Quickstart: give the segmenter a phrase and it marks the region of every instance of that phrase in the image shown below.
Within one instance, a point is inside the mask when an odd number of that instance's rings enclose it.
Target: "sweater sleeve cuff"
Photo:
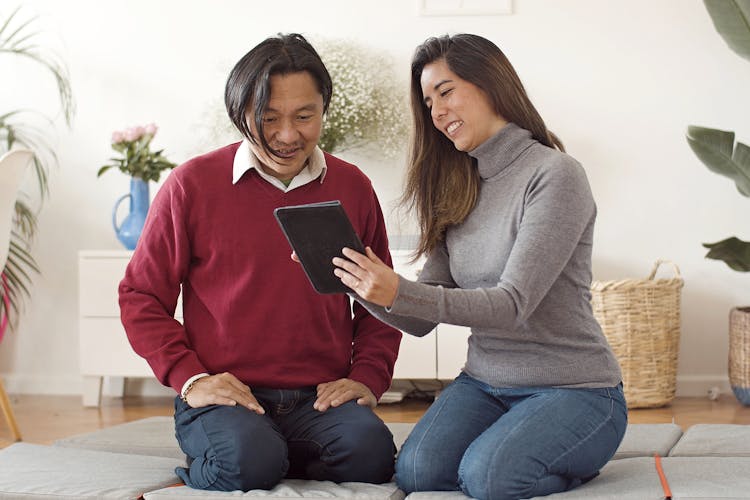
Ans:
[[[354,366],[351,371],[348,378],[361,383],[368,387],[374,395],[376,400],[379,400],[382,395],[390,386],[390,377],[384,377],[382,372],[383,371],[370,366]]]
[[[440,300],[443,290],[442,286],[429,285],[409,280],[399,276],[399,284],[396,296],[391,306],[384,309],[389,313],[414,317],[439,323],[442,316],[440,309]]]
[[[174,389],[180,396],[185,387],[197,376],[203,374],[208,374],[207,370],[199,361],[192,351],[190,355],[183,358],[179,364],[171,368],[167,376],[167,384]]]

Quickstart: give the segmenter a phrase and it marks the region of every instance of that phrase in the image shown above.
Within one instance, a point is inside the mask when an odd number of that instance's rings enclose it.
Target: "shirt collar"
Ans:
[[[289,186],[285,186],[280,180],[266,173],[262,168],[259,160],[251,151],[248,139],[244,139],[235,154],[233,165],[233,174],[232,183],[236,184],[248,170],[255,169],[262,178],[276,187],[286,192],[304,185],[313,181],[319,178],[319,182],[322,183],[327,172],[327,166],[325,162],[325,158],[322,150],[317,145],[308,160],[306,165],[292,180]]]

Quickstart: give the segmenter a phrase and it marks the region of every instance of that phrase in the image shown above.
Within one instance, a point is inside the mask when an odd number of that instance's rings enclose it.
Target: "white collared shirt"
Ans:
[[[309,158],[307,163],[303,169],[297,174],[287,186],[280,180],[266,173],[263,169],[260,162],[250,148],[249,139],[244,139],[235,154],[233,165],[233,184],[236,184],[245,173],[251,169],[255,169],[262,178],[271,184],[284,192],[288,192],[311,182],[317,179],[322,183],[325,177],[327,170],[324,154],[320,148],[316,146]]]

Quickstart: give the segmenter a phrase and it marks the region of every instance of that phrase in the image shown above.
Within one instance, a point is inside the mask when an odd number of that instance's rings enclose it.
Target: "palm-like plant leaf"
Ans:
[[[695,126],[689,126],[687,136],[688,143],[700,160],[711,170],[721,175],[728,177],[734,181],[739,192],[745,196],[750,197],[750,148],[745,144],[738,142],[734,145],[735,132],[725,131]]]
[[[36,232],[37,226],[37,222],[36,215],[25,201],[26,200],[18,199],[15,204],[15,225],[19,232],[21,239],[28,242],[33,237]]]
[[[750,197],[750,148],[744,144],[734,141],[736,135],[732,132],[693,126],[689,126],[687,136],[688,143],[697,156],[710,170],[733,180],[739,192],[745,196]],[[722,260],[732,269],[743,272],[750,271],[750,243],[732,237],[721,241],[703,246],[710,249],[705,258]]]
[[[15,205],[14,231],[12,232],[8,259],[2,272],[3,284],[8,286],[0,286],[0,298],[6,296],[11,310],[5,310],[4,301],[0,300],[0,317],[8,316],[11,327],[15,327],[24,297],[29,297],[32,275],[40,271],[30,251],[30,242],[36,230],[36,213],[25,199],[19,198]],[[33,30],[34,17],[23,21],[18,19],[19,6],[4,21],[0,20],[0,57],[9,55],[30,59],[48,70],[55,79],[61,110],[66,122],[70,126],[75,109],[67,67],[54,52],[41,50],[35,43],[38,32]],[[29,110],[15,110],[0,114],[0,152],[8,150],[16,144],[23,146],[34,152],[34,171],[42,201],[48,193],[48,173],[53,165],[57,165],[57,158],[43,128],[29,122],[30,117],[46,125],[51,125],[51,120],[43,115]]]
[[[705,258],[721,260],[734,270],[742,272],[750,272],[750,242],[745,242],[735,237],[731,237],[715,243],[709,244],[704,243],[703,246],[710,249]]]
[[[750,147],[740,142],[735,143],[735,133],[731,132],[694,126],[689,126],[687,136],[688,143],[699,159],[711,170],[733,180],[738,190],[742,195],[750,197]],[[717,31],[733,51],[745,59],[750,60],[750,0],[703,0]],[[721,241],[703,245],[710,249],[705,258],[722,260],[732,269],[743,272],[750,272],[750,244],[735,237],[731,237]]]
[[[50,51],[40,51],[38,47],[30,42],[37,36],[38,32],[30,31],[36,18],[34,17],[16,25],[16,18],[21,7],[17,7],[0,27],[0,55],[5,53],[28,58],[40,64],[50,72],[56,81],[59,99],[66,122],[70,124],[75,111],[75,104],[72,94],[68,72],[66,67],[57,54]]]
[[[704,3],[711,17],[717,31],[733,51],[745,59],[750,60],[750,0],[704,0]]]

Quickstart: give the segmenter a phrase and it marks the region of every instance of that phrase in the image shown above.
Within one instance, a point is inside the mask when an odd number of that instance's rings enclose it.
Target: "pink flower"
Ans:
[[[124,136],[123,132],[119,131],[116,131],[112,133],[111,142],[113,144],[117,144],[123,141],[124,140]]]
[[[146,125],[135,126],[113,132],[111,138],[112,142],[111,146],[118,154],[118,158],[112,158],[110,162],[99,169],[97,176],[110,169],[115,168],[128,175],[148,181],[158,181],[162,171],[174,168],[177,165],[169,161],[164,157],[161,150],[151,152],[150,143],[159,128],[154,122]]]
[[[124,139],[129,142],[132,142],[137,140],[141,137],[142,133],[138,131],[137,127],[130,127],[124,131]]]
[[[112,132],[112,144],[118,144],[124,142],[134,142],[139,140],[146,135],[150,136],[152,139],[158,129],[157,125],[154,123],[150,123],[144,126],[135,126],[119,131]]]

